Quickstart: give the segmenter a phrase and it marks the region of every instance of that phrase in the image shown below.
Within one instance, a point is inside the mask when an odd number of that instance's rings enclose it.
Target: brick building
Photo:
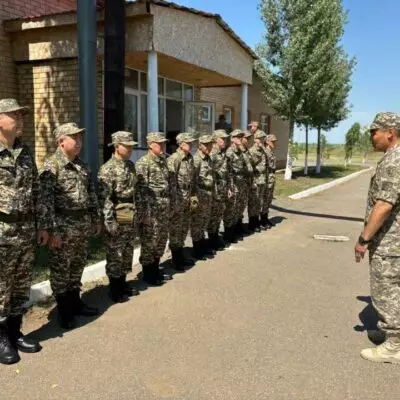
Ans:
[[[126,59],[125,128],[136,133],[138,141],[143,149],[136,152],[136,158],[144,151],[146,133],[150,130],[162,130],[173,140],[177,132],[185,130],[212,131],[219,114],[225,114],[234,128],[246,126],[249,119],[259,120],[265,130],[276,134],[279,138],[278,161],[282,166],[286,159],[289,129],[287,124],[277,118],[261,97],[261,85],[253,71],[253,65],[256,55],[231,29],[219,16],[187,8],[162,0],[148,0],[126,3]],[[46,155],[55,148],[51,133],[55,126],[66,121],[79,120],[79,96],[76,0],[30,1],[13,0],[0,3],[0,97],[16,97],[23,103],[31,107],[32,111],[27,117],[25,139],[35,151],[39,166]],[[103,146],[103,119],[102,60],[104,52],[103,34],[104,28],[104,11],[99,7],[97,18],[97,55],[97,96],[99,146]]]

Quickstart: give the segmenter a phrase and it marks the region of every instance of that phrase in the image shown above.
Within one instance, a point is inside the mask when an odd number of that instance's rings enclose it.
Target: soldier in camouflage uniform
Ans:
[[[269,211],[273,198],[274,191],[276,178],[275,174],[276,172],[276,157],[274,153],[275,145],[277,139],[275,135],[271,134],[267,135],[266,142],[265,151],[266,151],[268,167],[267,172],[268,177],[267,184],[267,188],[265,192],[264,203],[262,208],[261,219],[261,225],[264,229],[268,229],[274,226],[273,222],[269,218]]]
[[[147,135],[147,140],[149,148],[149,152],[138,160],[136,164],[137,180],[137,199],[136,204],[140,234],[141,244],[141,253],[140,260],[143,270],[143,280],[148,283],[154,285],[160,285],[169,277],[165,277],[160,268],[160,260],[164,252],[168,237],[170,218],[170,208],[171,204],[176,204],[176,197],[174,190],[171,173],[169,171],[165,154],[165,144],[167,140],[164,133],[158,132],[152,132]]]
[[[377,362],[383,362],[400,363],[400,212],[400,115],[393,113],[385,112],[377,115],[370,127],[371,137],[375,150],[385,152],[384,156],[378,163],[369,188],[364,228],[355,246],[355,252],[356,262],[360,262],[368,249],[369,251],[371,295],[372,303],[379,317],[378,327],[384,334],[384,342],[375,348],[366,349],[362,350],[361,355],[364,359]]]
[[[199,139],[199,149],[194,157],[196,188],[196,193],[198,198],[199,204],[196,210],[192,212],[191,225],[191,234],[193,243],[194,255],[196,259],[203,259],[208,256],[213,256],[214,252],[209,244],[206,240],[204,235],[208,228],[210,218],[211,214],[212,202],[215,190],[215,181],[214,172],[210,155],[212,149],[213,141],[212,135],[202,135]]]
[[[245,192],[243,188],[247,186],[247,166],[241,150],[242,143],[242,139],[244,135],[243,131],[236,129],[231,134],[231,145],[226,152],[228,171],[228,185],[231,191],[232,196],[227,200],[226,207],[224,214],[224,240],[228,243],[237,243],[236,230],[236,225],[241,217],[239,205],[245,203],[243,196]]]
[[[198,139],[193,134],[189,133],[180,133],[176,139],[179,146],[178,150],[168,158],[167,162],[172,178],[172,183],[175,187],[176,199],[176,203],[171,205],[172,215],[169,232],[169,246],[171,250],[173,263],[176,270],[180,271],[184,271],[185,267],[194,265],[192,261],[184,257],[183,248],[190,226],[190,221],[189,214],[194,211],[198,204],[198,200],[196,194],[195,170],[193,158],[191,154],[192,143]]]
[[[248,205],[249,223],[249,229],[252,231],[260,231],[260,217],[262,210],[266,187],[267,180],[267,157],[264,146],[265,138],[268,136],[262,131],[257,131],[254,135],[255,145],[251,147],[250,152],[254,167],[254,183],[256,187],[249,199]]]
[[[46,160],[40,174],[40,179],[43,195],[43,201],[47,210],[46,218],[51,234],[49,245],[52,250],[50,260],[50,284],[58,305],[59,323],[64,329],[70,329],[75,326],[74,315],[94,316],[98,314],[98,310],[84,304],[80,297],[81,278],[87,259],[88,240],[93,234],[97,235],[101,232],[100,215],[95,188],[91,177],[91,173],[79,156],[82,146],[82,135],[85,130],[80,128],[74,123],[67,123],[55,128],[54,134],[58,147],[54,155]]]
[[[240,196],[241,202],[238,203],[238,213],[239,217],[236,224],[236,233],[239,238],[243,237],[246,234],[250,232],[244,228],[243,223],[243,215],[247,207],[250,196],[254,196],[257,188],[253,180],[254,176],[254,170],[253,161],[249,149],[253,146],[254,142],[254,138],[253,134],[249,131],[244,131],[244,135],[242,139],[242,144],[241,149],[243,157],[245,162],[246,168],[246,175],[245,184],[242,186],[243,194],[244,195]]]
[[[99,174],[99,198],[100,208],[102,212],[105,232],[106,262],[106,272],[109,279],[110,296],[113,301],[121,303],[128,301],[129,296],[140,294],[126,283],[126,275],[132,271],[135,231],[135,198],[136,172],[134,164],[130,159],[133,150],[133,146],[137,144],[133,139],[133,133],[120,131],[111,135],[113,140],[110,145],[114,146],[114,154],[101,168]]]
[[[225,243],[219,237],[219,230],[223,217],[227,202],[232,196],[228,180],[228,160],[226,155],[228,134],[223,130],[217,130],[213,133],[214,147],[210,155],[213,166],[216,183],[216,189],[213,200],[210,220],[208,228],[208,235],[211,247],[216,251],[224,249]]]
[[[38,174],[32,154],[28,147],[19,139],[23,132],[23,114],[28,110],[24,107],[20,107],[15,99],[1,99],[0,104],[0,189],[1,193],[0,214],[0,363],[9,364],[17,363],[20,359],[17,351],[33,353],[41,350],[39,343],[25,338],[21,332],[22,317],[24,312],[24,304],[28,301],[31,282],[35,250],[36,233],[39,229],[37,237],[39,244],[45,244],[48,239],[48,235],[40,203]]]

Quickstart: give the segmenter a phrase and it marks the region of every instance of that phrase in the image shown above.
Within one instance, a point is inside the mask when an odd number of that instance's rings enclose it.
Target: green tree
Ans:
[[[368,129],[364,127],[360,136],[358,143],[358,150],[362,153],[363,157],[363,164],[365,164],[367,160],[368,154],[372,152],[373,151],[373,147],[371,142],[370,133]]]
[[[357,122],[352,125],[352,126],[346,134],[345,141],[345,160],[346,164],[351,162],[351,161],[354,149],[355,150],[359,143],[361,138],[361,127],[359,123]]]

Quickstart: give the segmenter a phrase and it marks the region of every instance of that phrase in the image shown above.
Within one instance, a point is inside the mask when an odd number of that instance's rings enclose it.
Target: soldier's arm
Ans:
[[[170,195],[171,209],[174,209],[176,205],[176,201],[177,195],[176,197],[178,182],[178,172],[176,168],[176,164],[175,159],[176,156],[172,155],[167,159],[167,163],[169,174],[169,181]]]
[[[112,176],[102,169],[101,169],[98,177],[99,187],[98,195],[100,210],[102,214],[104,225],[107,231],[110,232],[116,231],[117,227],[117,223],[115,215],[115,208],[114,204],[112,200],[112,196],[114,192],[114,180]]]
[[[94,183],[92,178],[91,177],[91,173],[90,170],[88,174],[89,178],[88,185],[89,203],[90,201],[89,207],[89,211],[91,216],[92,222],[92,224],[96,225],[100,225],[101,221],[101,214],[100,210],[97,196]]]
[[[149,183],[148,179],[149,173],[149,167],[147,162],[139,161],[136,165],[137,182],[136,187],[137,189],[135,194],[136,200],[136,205],[138,213],[138,217],[139,221],[144,221],[144,219],[150,217],[150,206],[148,197],[148,187]]]

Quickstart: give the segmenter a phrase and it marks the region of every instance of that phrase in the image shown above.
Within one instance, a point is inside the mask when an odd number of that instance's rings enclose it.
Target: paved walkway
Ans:
[[[104,313],[97,320],[81,320],[83,325],[74,331],[63,333],[56,326],[53,313],[41,323],[33,317],[26,328],[42,339],[43,351],[36,355],[22,355],[23,361],[16,366],[0,367],[1,400],[58,399],[137,400],[158,399],[201,400],[266,400],[309,400],[399,398],[399,366],[371,364],[359,358],[359,351],[369,344],[363,325],[374,321],[368,301],[368,264],[356,265],[353,261],[353,244],[360,231],[369,177],[368,173],[351,182],[304,200],[279,202],[279,211],[274,211],[275,219],[281,223],[273,230],[251,237],[221,254],[214,260],[200,263],[183,275],[175,275],[174,280],[160,288],[149,288],[126,304],[111,306],[104,287],[95,288],[86,297],[101,303]],[[339,243],[315,241],[312,234],[333,234],[350,236],[351,242]]]

